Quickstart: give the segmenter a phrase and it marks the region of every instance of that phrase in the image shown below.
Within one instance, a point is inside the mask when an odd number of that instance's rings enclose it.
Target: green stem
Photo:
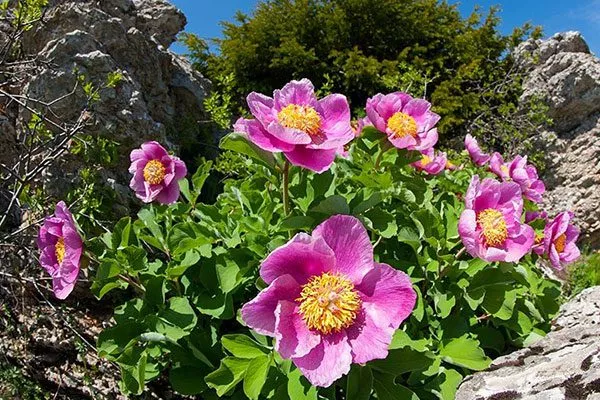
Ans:
[[[283,170],[283,200],[284,212],[285,216],[288,216],[290,211],[289,204],[289,163],[286,159]]]
[[[141,284],[137,282],[133,279],[123,274],[119,274],[118,277],[123,280],[125,281],[138,290],[142,293],[145,293],[145,289]]]
[[[379,169],[381,160],[382,160],[383,155],[390,147],[390,143],[387,139],[387,137],[384,137],[380,143],[380,149],[379,153],[375,162],[375,169]]]

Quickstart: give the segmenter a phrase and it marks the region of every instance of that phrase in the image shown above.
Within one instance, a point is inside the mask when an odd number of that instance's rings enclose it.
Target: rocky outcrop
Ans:
[[[185,15],[165,0],[141,0],[61,1],[56,0],[45,16],[44,23],[37,26],[25,38],[23,47],[29,52],[37,54],[36,59],[47,65],[31,78],[23,89],[22,94],[48,103],[72,92],[79,74],[100,86],[110,72],[122,72],[123,80],[114,88],[101,89],[100,100],[94,110],[95,119],[92,131],[102,132],[118,141],[126,141],[125,146],[151,138],[163,141],[167,138],[167,131],[177,131],[178,122],[189,116],[200,117],[208,82],[185,60],[167,49],[186,24]],[[76,91],[76,95],[54,103],[51,108],[52,114],[62,120],[72,120],[87,102],[83,91]],[[177,143],[176,137],[170,137],[172,142]]]
[[[594,287],[585,290],[561,308],[552,330],[548,335],[531,346],[499,358],[494,361],[488,370],[474,374],[463,381],[456,395],[456,400],[582,400],[600,400],[600,287]]]
[[[521,66],[532,70],[524,82],[523,100],[536,96],[543,98],[548,106],[549,115],[553,120],[553,125],[536,140],[536,144],[546,153],[547,168],[544,179],[547,186],[546,207],[554,214],[566,209],[573,210],[577,215],[577,221],[582,230],[582,239],[595,248],[600,248],[600,59],[593,55],[579,32],[567,32],[555,35],[546,41],[536,40],[526,41],[517,48],[516,57]]]
[[[10,167],[27,163],[17,161],[25,155],[30,156],[29,149],[23,143],[34,110],[47,117],[46,127],[54,132],[72,127],[83,117],[85,121],[84,134],[103,137],[119,144],[118,158],[111,168],[101,169],[102,181],[115,191],[117,198],[113,205],[116,217],[127,213],[133,197],[127,187],[129,176],[127,171],[129,151],[145,141],[156,140],[175,150],[185,142],[188,160],[214,153],[211,140],[216,138],[209,125],[198,123],[207,119],[202,107],[210,83],[184,58],[168,50],[186,23],[186,17],[166,0],[51,0],[41,20],[24,33],[18,46],[21,66],[9,80],[3,79],[3,72],[9,64],[0,64],[0,88],[9,95],[0,94],[0,163]],[[59,157],[35,176],[37,186],[43,186],[46,193],[56,198],[62,198],[76,183],[83,164],[80,158],[66,155]],[[7,190],[10,185],[0,183],[0,216],[6,209],[4,198],[12,196]],[[116,73],[122,77],[116,85],[107,85],[108,75]],[[90,103],[90,92],[83,89],[92,83],[97,98]],[[11,218],[8,230],[18,226],[19,218]],[[190,148],[201,142],[210,142],[205,148]],[[0,32],[10,32],[10,26],[0,25]],[[46,155],[41,152],[34,155],[39,160]]]

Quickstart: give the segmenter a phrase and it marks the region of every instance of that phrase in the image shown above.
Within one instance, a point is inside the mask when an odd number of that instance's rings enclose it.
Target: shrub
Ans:
[[[115,308],[113,325],[98,335],[98,354],[120,365],[124,393],[142,394],[146,383],[167,375],[172,388],[181,394],[256,399],[379,398],[452,399],[463,376],[486,368],[494,357],[537,340],[547,332],[561,300],[560,283],[546,279],[535,264],[539,255],[555,250],[562,255],[555,268],[564,268],[562,254],[577,239],[571,231],[565,236],[557,229],[534,243],[534,237],[553,224],[537,218],[529,225],[521,222],[523,210],[535,211],[535,203],[523,199],[521,189],[537,176],[520,173],[521,158],[497,168],[512,180],[500,183],[467,162],[430,170],[427,165],[445,154],[421,146],[433,146],[438,116],[430,111],[428,102],[405,95],[376,96],[367,105],[368,120],[361,120],[357,132],[350,128],[350,112],[344,96],[336,94],[316,101],[309,81],[292,81],[271,99],[255,94],[248,99],[256,120],[238,120],[237,131],[222,138],[221,149],[236,154],[223,160],[233,173],[224,183],[223,191],[212,205],[198,201],[213,165],[207,161],[189,178],[180,178],[186,167],[157,143],[146,143],[131,153],[132,188],[145,205],[134,218],[123,218],[107,233],[85,241],[87,255],[97,271],[91,290],[100,300],[113,290],[126,290],[132,298]],[[70,217],[61,204],[59,218],[48,218],[43,227],[48,263],[58,260],[57,269],[78,249]],[[371,344],[351,347],[363,328],[375,332]],[[290,330],[312,336],[310,348],[301,351]],[[279,293],[278,304],[266,299],[284,279],[293,284]],[[285,312],[295,323],[271,328]],[[325,343],[340,350],[338,359],[326,348]],[[365,278],[349,278],[362,267]],[[375,269],[380,278],[366,278]],[[378,284],[389,289],[382,297]]]
[[[192,34],[186,34],[181,37],[195,66],[214,83],[214,94],[226,97],[220,104],[232,114],[238,114],[242,108],[246,94],[254,90],[268,93],[291,79],[307,77],[319,87],[346,94],[354,110],[360,110],[368,97],[376,92],[409,91],[432,102],[436,111],[443,117],[439,125],[440,136],[446,145],[468,133],[483,137],[499,151],[512,154],[529,143],[523,140],[536,133],[547,120],[542,102],[534,99],[527,104],[519,104],[523,76],[527,71],[519,70],[512,56],[513,48],[528,36],[538,38],[542,31],[527,24],[514,30],[509,36],[497,31],[500,20],[494,7],[486,15],[476,8],[470,16],[462,18],[457,6],[435,0],[419,1],[409,0],[265,0],[258,3],[252,15],[237,14],[235,22],[223,22],[223,39],[214,40],[219,50],[213,54],[205,41]]]

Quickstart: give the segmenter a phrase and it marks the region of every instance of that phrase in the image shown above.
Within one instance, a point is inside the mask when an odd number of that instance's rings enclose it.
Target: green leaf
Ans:
[[[409,389],[404,386],[395,383],[395,376],[387,374],[374,373],[374,381],[373,383],[374,389],[377,394],[378,400],[419,400],[417,395]]]
[[[293,216],[285,219],[281,222],[280,227],[281,230],[298,230],[307,229],[312,227],[314,223],[314,218],[307,216]]]
[[[100,263],[96,275],[96,280],[105,280],[110,278],[115,277],[122,272],[123,272],[122,265],[115,260],[108,258],[104,258]]]
[[[491,349],[495,350],[498,354],[502,354],[504,350],[505,346],[505,341],[504,337],[500,331],[492,327],[483,326],[476,329],[475,332],[482,348]]]
[[[188,336],[197,323],[197,318],[194,311],[187,298],[183,297],[174,297],[169,300],[169,304],[167,309],[155,317],[155,330],[160,333],[176,341],[183,337]]]
[[[382,372],[397,375],[407,372],[421,370],[428,368],[433,362],[433,357],[428,353],[418,352],[406,347],[398,349],[391,350],[386,358],[381,360],[375,360],[370,363],[371,367]]]
[[[434,394],[441,400],[454,400],[455,398],[456,391],[463,378],[461,374],[455,370],[449,369],[441,368],[440,372],[435,379],[428,383],[425,387]]]
[[[146,352],[141,348],[132,346],[127,348],[116,361],[120,365],[121,369],[122,384],[123,384],[127,392],[140,395],[142,393],[145,385],[145,376],[147,357]]]
[[[374,208],[364,213],[365,217],[369,219],[372,223],[373,228],[378,232],[378,234],[385,238],[391,238],[397,234],[398,228],[396,221],[393,215],[379,208]]]
[[[203,187],[207,179],[210,175],[211,169],[214,162],[210,161],[205,161],[198,167],[196,171],[192,177],[193,187],[196,197],[197,198],[200,194]]]
[[[221,149],[228,150],[243,154],[271,168],[275,167],[275,161],[272,153],[264,151],[245,138],[242,134],[236,133],[235,132],[227,135],[221,139],[220,146]]]
[[[362,367],[355,364],[352,367],[347,379],[346,400],[369,400],[371,397],[371,392],[373,385],[373,375],[369,366]]]
[[[191,194],[189,180],[188,182],[187,178],[183,178],[178,181],[178,183],[180,191],[183,195],[190,203],[194,204],[195,200],[195,197]]]
[[[257,357],[261,357],[267,354],[267,350],[261,345],[246,335],[240,334],[229,334],[223,336],[221,340],[223,347],[234,356],[240,358],[247,358],[252,359]]]
[[[443,293],[436,292],[434,295],[434,302],[436,310],[440,318],[445,318],[449,316],[453,308],[456,304],[456,298],[451,292]]]
[[[311,385],[301,373],[299,369],[293,367],[287,375],[288,379],[288,383],[287,387],[290,400],[317,400],[318,396],[318,392],[316,387]]]
[[[322,201],[316,206],[312,208],[311,212],[312,211],[328,215],[345,214],[349,214],[350,210],[349,206],[345,198],[339,195],[334,195],[329,197],[328,197]]]
[[[215,266],[215,268],[220,289],[225,293],[228,293],[235,289],[240,282],[240,268],[238,264],[232,259],[228,257],[219,257]]]
[[[126,247],[129,245],[129,240],[131,228],[131,217],[125,217],[118,221],[114,228],[111,236],[112,248],[114,250]]]
[[[443,346],[440,352],[440,356],[448,363],[478,371],[485,369],[490,365],[491,361],[485,354],[483,350],[479,346],[479,341],[472,339],[463,336],[463,337],[451,340]]]
[[[488,287],[485,292],[485,296],[481,306],[489,313],[493,315],[493,316],[502,320],[508,320],[512,317],[517,297],[517,290],[511,290],[513,286],[502,285],[498,286]]]
[[[160,227],[156,221],[156,216],[153,210],[147,209],[149,208],[144,208],[138,212],[138,217],[142,222],[147,229],[151,232],[153,236],[161,245],[160,250],[164,250],[164,242],[165,244],[164,236]],[[153,245],[153,243],[149,243]]]
[[[202,378],[205,374],[204,369],[186,365],[178,367],[171,368],[169,372],[169,380],[174,390],[183,395],[195,395],[203,392],[208,387]]]
[[[97,340],[97,349],[100,357],[106,357],[112,355],[118,355],[135,340],[145,331],[145,327],[141,323],[133,322],[128,322],[124,323],[121,323],[113,327],[107,328],[100,333]]]
[[[206,376],[205,381],[208,387],[215,389],[219,397],[224,395],[234,388],[244,377],[247,369],[251,361],[250,359],[241,359],[233,357],[225,357],[221,362],[219,368]]]
[[[192,266],[196,264],[200,259],[200,255],[194,250],[190,250],[185,253],[184,259],[178,262],[174,261],[170,262],[166,272],[170,279],[176,278],[184,274],[187,269]]]
[[[169,232],[168,241],[168,246],[173,256],[175,256],[189,252],[191,250],[200,250],[201,247],[206,246],[210,247],[212,240],[208,231],[198,224],[191,222],[182,222],[173,226]]]
[[[407,333],[399,329],[395,331],[395,332],[389,347],[390,350],[398,349],[404,347],[408,347],[416,351],[420,352],[424,352],[428,350],[428,345],[431,341],[427,339],[412,340]]]
[[[253,400],[257,400],[266,381],[268,372],[272,359],[270,355],[263,355],[253,359],[249,364],[244,378],[243,387],[244,392],[249,399]]]
[[[151,278],[145,285],[146,289],[145,295],[145,299],[148,304],[158,306],[162,306],[165,302],[166,287],[166,283],[165,278],[160,276],[156,276]]]

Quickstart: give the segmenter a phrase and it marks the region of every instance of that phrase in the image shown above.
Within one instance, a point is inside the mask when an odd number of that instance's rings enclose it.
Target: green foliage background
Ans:
[[[98,336],[98,353],[121,366],[123,392],[141,394],[149,381],[167,376],[174,390],[182,394],[198,394],[210,400],[219,397],[262,399],[394,399],[451,400],[463,376],[487,367],[493,358],[541,338],[547,331],[561,299],[560,283],[546,279],[535,265],[536,255],[528,255],[518,264],[484,262],[464,254],[456,225],[464,204],[461,197],[476,169],[469,167],[433,178],[417,171],[410,165],[419,155],[382,146],[382,134],[369,127],[350,147],[350,158],[339,158],[329,171],[319,175],[299,168],[290,168],[291,213],[285,213],[282,194],[282,158],[262,151],[234,132],[220,142],[225,155],[216,163],[230,174],[214,205],[198,201],[213,164],[207,161],[189,180],[181,180],[182,200],[172,206],[152,205],[143,207],[135,218],[122,218],[110,232],[89,241],[87,247],[97,268],[92,291],[99,299],[125,289],[131,299],[115,308],[114,325]],[[260,261],[297,232],[311,232],[320,222],[335,214],[351,214],[360,219],[371,236],[376,260],[408,273],[419,298],[413,312],[394,335],[388,358],[354,366],[349,374],[327,389],[311,387],[289,360],[284,360],[274,351],[272,339],[257,334],[244,326],[238,310],[265,287],[258,274]]]
[[[435,0],[261,0],[252,15],[237,14],[235,22],[223,22],[223,38],[215,41],[218,51],[211,54],[207,41],[192,34],[183,34],[180,39],[189,48],[189,55],[198,69],[214,83],[214,90],[207,107],[222,127],[230,124],[232,116],[242,114],[246,95],[253,91],[269,94],[292,79],[309,78],[322,91],[345,93],[355,111],[362,113],[367,98],[379,92],[410,91],[414,96],[428,98],[442,118],[438,126],[442,141],[448,146],[454,137],[459,141],[469,132],[483,137],[498,150],[511,153],[545,121],[545,109],[536,101],[526,105],[518,105],[524,71],[516,70],[512,53],[513,48],[525,38],[541,36],[541,30],[527,24],[514,30],[511,35],[502,35],[498,29],[500,20],[494,7],[485,16],[477,7],[468,18],[463,18],[455,5]]]

